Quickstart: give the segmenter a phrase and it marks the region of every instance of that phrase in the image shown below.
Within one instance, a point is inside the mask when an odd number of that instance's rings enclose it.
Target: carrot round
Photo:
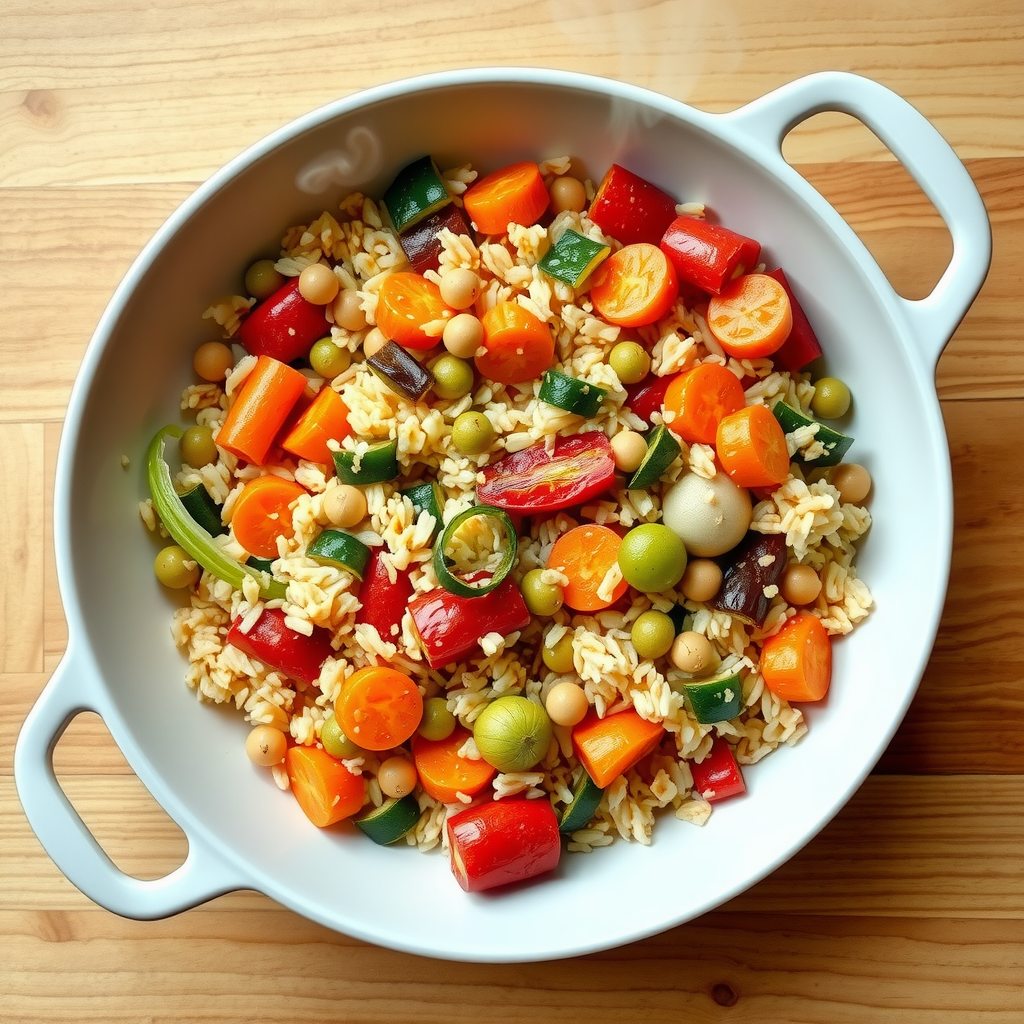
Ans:
[[[517,384],[536,378],[549,368],[554,357],[555,339],[551,329],[547,323],[515,301],[500,301],[480,317],[484,335],[481,352],[475,358],[476,367],[485,378],[504,384]]]
[[[778,350],[789,336],[793,323],[792,305],[787,292],[781,283],[769,275],[755,273],[741,276],[708,302],[707,323],[711,332],[728,354],[737,358],[753,358],[767,356]]]
[[[442,300],[438,285],[420,274],[408,270],[387,275],[379,288],[376,312],[376,325],[387,338],[406,348],[424,351],[435,347],[440,342],[443,323],[457,312]],[[428,325],[435,325],[431,332],[427,334]]]
[[[674,433],[688,443],[714,444],[719,423],[723,417],[744,408],[745,400],[742,384],[733,372],[719,363],[702,363],[674,378],[667,388],[663,404],[664,420]]]
[[[277,542],[279,537],[292,535],[292,523],[291,504],[301,496],[308,493],[299,483],[271,474],[266,474],[250,481],[244,485],[233,506],[231,523],[235,538],[249,554],[265,558],[278,558]]]
[[[346,736],[363,749],[378,751],[393,748],[408,740],[419,725],[423,714],[423,699],[417,686],[409,676],[395,669],[385,666],[368,666],[358,670],[346,679],[335,702],[335,714]]]
[[[643,242],[625,246],[607,258],[595,272],[590,290],[590,297],[597,312],[610,323],[627,327],[637,327],[653,323],[665,316],[675,303],[679,288],[676,270],[666,255],[658,246]]]
[[[719,422],[715,443],[716,453],[721,466],[737,485],[750,488],[771,487],[783,483],[789,476],[790,460],[784,431],[771,411],[765,405],[752,405],[725,416]]]
[[[306,377],[297,370],[269,356],[261,355],[243,383],[215,439],[218,446],[246,462],[260,466],[264,464],[276,436],[308,384]]]
[[[548,559],[548,567],[563,573],[569,578],[563,589],[564,604],[577,611],[589,612],[608,608],[626,592],[628,585],[624,578],[618,581],[608,596],[597,593],[608,572],[617,565],[621,537],[609,527],[593,524],[587,524],[569,530],[555,541]]]
[[[656,748],[664,735],[664,726],[645,720],[632,708],[601,718],[592,710],[572,731],[573,746],[579,760],[596,785],[603,789]]]
[[[442,803],[453,804],[460,802],[460,795],[472,796],[487,786],[497,772],[487,761],[466,758],[459,755],[459,751],[471,736],[471,732],[458,725],[448,738],[441,740],[427,740],[417,733],[413,737],[411,745],[414,762],[422,787],[427,794]]]
[[[830,686],[832,657],[831,640],[826,629],[816,615],[805,612],[796,614],[786,621],[779,631],[766,639],[763,644],[760,661],[760,670],[765,683],[778,698],[793,702],[807,702],[821,700],[826,694]]]
[[[319,747],[292,746],[286,751],[285,764],[292,792],[305,814],[316,826],[323,828],[349,817],[359,811],[365,801],[365,786],[362,776],[354,774],[340,761]]]
[[[340,441],[352,433],[348,420],[349,410],[340,396],[330,385],[325,383],[313,401],[280,442],[282,448],[300,458],[319,463],[331,464],[333,455],[327,444],[328,440]]]
[[[546,210],[550,198],[538,165],[525,160],[500,169],[474,183],[463,196],[464,208],[478,231],[483,234],[496,235],[505,233],[511,223],[526,226],[534,225]]]

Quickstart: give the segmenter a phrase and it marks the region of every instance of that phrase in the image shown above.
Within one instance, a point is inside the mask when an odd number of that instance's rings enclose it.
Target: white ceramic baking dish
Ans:
[[[385,946],[443,958],[498,962],[557,958],[619,945],[694,918],[740,892],[787,860],[841,809],[879,757],[912,699],[933,643],[947,582],[952,526],[951,483],[946,440],[934,386],[935,361],[984,281],[991,255],[987,212],[967,172],[935,129],[905,101],[871,80],[841,73],[812,74],[728,114],[712,115],[629,85],[557,71],[501,69],[446,72],[371,89],[309,113],[245,152],[201,186],[161,228],[127,273],[96,329],[71,396],[58,462],[54,500],[56,558],[69,632],[68,651],[23,725],[14,758],[18,791],[33,829],[56,864],[91,899],[117,913],[142,920],[171,915],[232,890],[252,888],[331,928]],[[179,418],[177,403],[201,329],[198,312],[236,283],[241,267],[276,244],[283,226],[305,221],[355,187],[378,196],[397,168],[428,151],[447,167],[467,159],[485,171],[515,159],[573,154],[595,178],[616,160],[681,198],[706,202],[728,225],[763,241],[768,262],[784,266],[826,348],[828,368],[853,388],[856,455],[874,475],[873,524],[858,564],[877,601],[875,613],[837,645],[834,685],[826,704],[809,709],[810,734],[747,771],[749,796],[719,806],[704,829],[664,816],[650,848],[623,842],[591,855],[566,855],[555,875],[508,892],[468,896],[453,882],[445,856],[376,846],[354,832],[317,830],[244,754],[242,717],[200,705],[182,681],[184,664],[169,635],[170,605],[152,577],[153,544],[139,520],[145,446],[158,428]],[[931,295],[917,302],[899,298],[854,232],[781,156],[782,138],[801,120],[824,110],[844,111],[866,123],[894,152],[938,209],[952,236],[952,260]],[[71,718],[87,708],[100,714],[135,772],[186,834],[190,852],[181,868],[155,881],[138,881],[115,868],[66,800],[52,769],[52,749]]]

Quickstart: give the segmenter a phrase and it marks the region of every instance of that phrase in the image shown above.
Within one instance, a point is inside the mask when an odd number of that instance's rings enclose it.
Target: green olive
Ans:
[[[545,665],[550,671],[560,674],[565,674],[571,672],[574,666],[573,649],[573,631],[566,631],[557,642],[550,646],[546,639],[542,651],[542,659]]]
[[[463,455],[474,456],[486,453],[494,442],[496,436],[493,426],[482,412],[471,410],[458,415],[453,424],[451,434],[453,446]]]
[[[332,380],[347,369],[351,361],[351,355],[348,350],[340,347],[329,337],[324,337],[313,343],[309,353],[309,361],[312,368],[316,373],[327,380]]]
[[[352,758],[357,756],[363,751],[344,732],[333,713],[324,720],[321,727],[320,740],[323,747],[328,753],[337,758]]]
[[[447,739],[455,729],[457,722],[455,715],[448,709],[447,700],[443,697],[430,697],[423,702],[423,712],[420,724],[417,729],[418,734],[427,740],[434,741]]]
[[[623,384],[637,383],[645,378],[650,370],[651,360],[647,351],[638,343],[634,341],[624,341],[616,344],[611,350],[608,356],[609,364]]]
[[[552,616],[563,606],[563,589],[558,584],[548,583],[543,580],[544,569],[537,568],[528,572],[521,581],[520,588],[524,601],[531,614],[542,616]]]
[[[811,400],[811,411],[820,419],[838,419],[845,415],[851,406],[851,394],[847,385],[839,379],[832,377],[825,377],[818,380],[814,386],[814,394]]]
[[[640,658],[656,659],[665,656],[672,647],[676,634],[674,622],[668,614],[654,609],[642,613],[632,625],[631,640]]]
[[[687,556],[686,549],[682,541],[676,533],[662,523],[645,523],[629,531],[622,540],[619,550],[618,561],[623,577],[629,585],[644,593],[658,593],[671,589],[680,581],[686,566]]]
[[[527,771],[535,766],[546,754],[553,735],[552,723],[544,707],[522,695],[504,695],[487,704],[474,722],[473,735],[479,752],[488,763],[503,773]]]
[[[181,457],[186,464],[197,469],[217,461],[218,451],[215,442],[212,428],[205,425],[196,425],[188,428],[183,432],[179,441]]]
[[[252,264],[246,272],[244,280],[245,287],[249,294],[258,300],[262,300],[267,298],[284,285],[285,277],[275,269],[275,262],[270,259],[261,259]]]
[[[201,570],[198,565],[184,549],[177,545],[169,545],[161,550],[157,555],[154,562],[154,572],[159,582],[165,586],[175,589],[182,589],[194,585],[200,578]]]
[[[430,367],[435,379],[433,390],[438,397],[447,400],[455,400],[463,397],[472,390],[474,382],[474,371],[472,365],[465,360],[451,354],[444,354],[431,363]]]

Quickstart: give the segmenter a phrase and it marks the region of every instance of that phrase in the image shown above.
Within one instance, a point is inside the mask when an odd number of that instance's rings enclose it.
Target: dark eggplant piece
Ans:
[[[732,614],[744,622],[759,627],[763,625],[768,613],[771,599],[764,594],[765,589],[778,585],[786,564],[786,547],[785,536],[781,534],[764,534],[751,530],[737,546],[719,560],[723,573],[723,580],[719,591],[709,603],[714,609]]]
[[[418,401],[434,383],[434,374],[395,342],[389,339],[375,354],[367,358],[366,363],[390,388],[398,394],[412,401]]]
[[[463,234],[473,238],[471,229],[461,208],[452,203],[433,213],[400,234],[399,239],[403,249],[414,271],[421,274],[439,268],[439,258],[442,246],[437,236],[442,229],[447,228],[457,235]]]

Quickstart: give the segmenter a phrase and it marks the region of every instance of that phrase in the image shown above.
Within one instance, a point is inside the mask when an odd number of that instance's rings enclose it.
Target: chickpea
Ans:
[[[589,702],[583,688],[572,682],[564,681],[556,684],[548,693],[545,702],[545,708],[549,717],[554,724],[569,727],[576,725],[584,718],[589,708]]]
[[[340,290],[340,282],[331,268],[324,264],[317,263],[304,268],[299,276],[298,285],[300,294],[309,302],[322,306],[332,303]]]
[[[708,638],[702,634],[690,631],[678,634],[670,651],[671,662],[680,670],[696,677],[707,676],[717,668],[720,663],[720,658]]]
[[[647,454],[647,445],[643,436],[637,432],[630,430],[622,430],[611,438],[611,445],[616,467],[620,472],[631,474],[637,470]]]
[[[441,276],[439,288],[441,297],[446,304],[457,310],[464,310],[471,306],[475,301],[479,293],[480,281],[476,273],[466,268],[454,268],[449,270]]]
[[[287,747],[287,739],[282,731],[270,725],[261,724],[255,726],[247,736],[245,746],[246,752],[250,760],[257,765],[268,767],[281,763],[284,759]]]
[[[195,373],[203,380],[211,382],[221,382],[234,365],[234,356],[229,346],[221,342],[215,341],[209,341],[199,346],[194,353],[193,366]]]
[[[872,481],[869,472],[861,465],[854,463],[845,463],[838,466],[833,473],[831,481],[840,494],[840,498],[843,503],[860,504],[867,498],[872,486]]]
[[[363,350],[365,358],[370,358],[378,352],[386,345],[389,340],[379,328],[373,327],[367,334],[363,341]]]
[[[343,528],[351,528],[360,523],[367,513],[367,502],[364,493],[357,487],[346,484],[341,484],[327,490],[323,499],[323,512],[333,525]]]
[[[483,342],[483,328],[479,319],[470,313],[458,313],[446,323],[443,331],[442,338],[445,348],[453,355],[463,359],[472,359]]]
[[[721,586],[723,576],[721,568],[712,560],[697,558],[690,561],[685,569],[681,582],[682,594],[689,600],[700,603],[704,603],[714,598]]]
[[[357,290],[350,288],[340,289],[334,300],[332,307],[335,323],[346,330],[353,332],[363,330],[368,326],[365,314],[360,305],[361,300]]]
[[[568,210],[579,213],[585,209],[587,200],[585,187],[581,181],[569,175],[563,175],[554,179],[549,188],[551,211],[555,214]]]
[[[387,758],[380,766],[377,773],[377,780],[383,794],[388,797],[399,798],[406,796],[414,790],[418,777],[415,766],[405,757],[398,755]]]
[[[821,593],[822,583],[817,573],[810,565],[794,563],[786,566],[780,584],[780,593],[789,604],[799,607],[813,603]]]

